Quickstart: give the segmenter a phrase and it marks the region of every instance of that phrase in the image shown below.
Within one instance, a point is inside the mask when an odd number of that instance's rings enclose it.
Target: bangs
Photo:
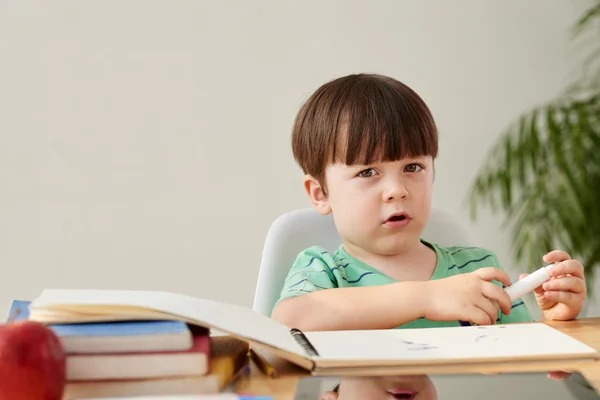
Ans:
[[[410,88],[401,82],[389,77],[373,74],[355,74],[338,78],[323,85],[314,92],[302,106],[295,119],[292,136],[292,148],[294,157],[305,173],[313,176],[323,183],[325,170],[328,163],[342,163],[346,165],[366,165],[379,162],[386,162],[423,156],[430,156],[435,159],[438,153],[438,133],[430,111],[422,99]]]
[[[429,110],[421,98],[409,88],[398,81],[384,77],[377,77],[377,79],[363,79],[359,76],[353,84],[348,86],[339,99],[337,110],[331,110],[338,116],[336,126],[332,126],[334,134],[330,136],[332,141],[328,146],[331,150],[330,156],[332,161],[350,165],[366,165],[379,162],[386,162],[422,156],[436,157],[438,149],[437,130]]]

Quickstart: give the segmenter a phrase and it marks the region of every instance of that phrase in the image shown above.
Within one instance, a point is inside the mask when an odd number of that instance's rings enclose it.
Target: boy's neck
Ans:
[[[350,243],[344,243],[344,250],[351,256],[374,268],[396,280],[401,281],[428,280],[434,273],[437,263],[437,256],[434,250],[419,240],[419,241],[399,250],[396,254],[389,255],[377,254],[356,246]]]

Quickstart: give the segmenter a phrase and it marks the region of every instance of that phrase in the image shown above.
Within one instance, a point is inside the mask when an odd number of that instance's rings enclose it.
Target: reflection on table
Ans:
[[[469,374],[461,375],[418,375],[370,377],[305,377],[300,380],[297,387],[294,400],[388,400],[392,399],[411,400],[426,400],[449,399],[472,400],[480,399],[493,400],[543,398],[547,400],[585,400],[600,399],[600,397],[583,375],[576,373],[563,380],[552,380],[542,373],[506,373],[495,375]]]

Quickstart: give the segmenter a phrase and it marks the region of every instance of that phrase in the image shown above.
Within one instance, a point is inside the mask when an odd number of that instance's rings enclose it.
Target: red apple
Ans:
[[[0,326],[0,400],[61,400],[64,390],[66,374],[66,357],[62,346],[58,338],[51,329],[42,324],[32,321],[19,321]]]

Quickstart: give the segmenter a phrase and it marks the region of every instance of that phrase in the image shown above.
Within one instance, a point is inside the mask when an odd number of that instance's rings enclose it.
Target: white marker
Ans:
[[[505,290],[510,297],[511,301],[513,301],[519,298],[533,290],[551,278],[549,271],[558,264],[556,263],[542,267],[536,271],[516,282],[510,286],[505,288]]]

